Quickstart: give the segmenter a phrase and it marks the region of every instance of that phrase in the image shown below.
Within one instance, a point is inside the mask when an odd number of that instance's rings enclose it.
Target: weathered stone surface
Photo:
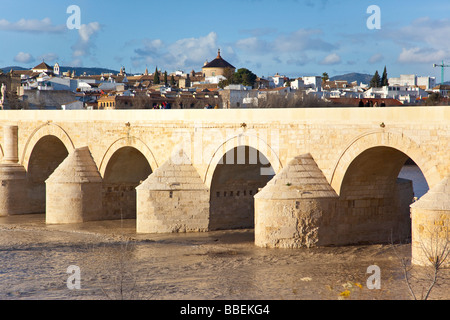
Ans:
[[[278,247],[289,248],[310,247],[329,244],[334,235],[331,226],[332,218],[336,208],[336,201],[338,196],[329,184],[310,154],[306,154],[295,158],[260,191],[255,197],[255,244],[264,247]]]
[[[4,216],[28,213],[29,208],[27,200],[27,195],[25,192],[27,186],[26,173],[25,169],[23,166],[16,164],[10,164],[0,163],[0,216]]]
[[[46,222],[49,224],[76,223],[94,220],[101,220],[102,206],[102,179],[95,163],[91,155],[88,147],[82,147],[74,150],[61,164],[46,181]]]
[[[136,188],[137,192],[137,233],[160,233],[206,231],[208,230],[209,215],[209,190],[204,184],[201,178],[188,157],[181,149],[172,155],[167,162],[157,169],[140,185]]]
[[[323,174],[310,154],[307,154],[296,157],[288,163],[286,167],[271,180],[267,184],[262,190],[255,195],[255,199],[278,199],[282,200],[293,199],[297,200],[301,199],[332,198],[337,197],[337,194],[329,184],[326,178]]]
[[[24,167],[18,163],[18,126],[9,125],[5,125],[3,129],[3,151],[4,155],[0,164],[0,216],[5,216],[19,214],[24,214],[29,212],[29,208],[27,199],[27,195],[25,192],[27,186],[26,171]]]
[[[440,211],[450,211],[450,176],[446,176],[442,181],[437,184],[424,195],[417,201],[411,204],[411,208],[416,209],[422,209]]]
[[[411,205],[412,229],[412,260],[414,264],[426,266],[430,264],[431,260],[436,261],[437,257],[442,257],[450,248],[450,176],[448,176],[435,186],[417,201]],[[444,266],[450,266],[450,259],[447,259]]]

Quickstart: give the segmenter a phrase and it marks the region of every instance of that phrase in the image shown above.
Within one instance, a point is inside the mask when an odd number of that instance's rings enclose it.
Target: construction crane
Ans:
[[[445,66],[444,61],[442,61],[442,64],[433,64],[433,67],[441,67],[441,83],[443,86],[444,82],[444,68],[449,67],[450,67],[450,65],[446,65]]]

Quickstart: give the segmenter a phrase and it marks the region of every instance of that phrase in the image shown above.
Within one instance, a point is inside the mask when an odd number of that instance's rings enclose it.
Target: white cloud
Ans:
[[[373,55],[368,59],[368,63],[373,64],[377,63],[383,60],[384,58],[382,54],[378,53],[377,53]]]
[[[49,18],[45,18],[41,20],[33,19],[29,20],[23,19],[13,23],[5,19],[0,19],[0,30],[13,31],[19,32],[42,33],[58,33],[63,32],[67,30],[65,25],[53,25]]]
[[[249,52],[266,52],[270,50],[271,50],[269,43],[256,37],[251,37],[249,38],[241,39],[236,42],[236,47],[244,51]]]
[[[30,63],[34,61],[34,59],[30,53],[20,52],[14,57],[14,60],[15,62],[27,64]]]
[[[428,17],[423,17],[413,21],[410,25],[401,28],[396,32],[392,36],[399,38],[410,43],[426,43],[430,47],[449,50],[450,48],[450,44],[448,41],[444,41],[450,33],[450,19],[433,20]]]
[[[235,41],[234,47],[239,50],[242,56],[252,55],[252,62],[261,64],[267,68],[270,62],[275,62],[275,68],[280,68],[280,65],[286,65],[290,67],[297,67],[304,66],[309,63],[316,63],[314,56],[319,52],[329,52],[337,49],[337,45],[326,40],[321,29],[299,29],[292,32],[281,32],[277,33],[273,32],[269,35],[261,34]],[[333,53],[322,62],[325,64],[335,64],[341,61],[340,57]]]
[[[322,65],[331,65],[338,64],[341,62],[341,58],[338,54],[334,53],[332,53],[328,55],[319,63]]]
[[[174,63],[182,66],[189,65],[196,65],[203,62],[206,59],[212,59],[216,57],[216,54],[219,47],[217,43],[217,35],[215,32],[211,32],[204,37],[195,38],[191,38],[181,39],[170,45],[168,49],[169,53],[174,57]]]
[[[426,48],[415,47],[409,49],[403,48],[398,58],[398,62],[403,63],[436,63],[441,61],[449,56],[447,52],[441,49],[441,50]]]
[[[47,62],[53,62],[59,59],[59,56],[57,54],[53,53],[47,53],[38,57],[38,60],[43,60]]]
[[[215,58],[220,47],[217,41],[218,37],[215,32],[211,32],[205,36],[196,38],[188,38],[180,39],[172,43],[166,43],[159,39],[148,39],[143,41],[143,46],[134,50],[136,55],[132,58],[133,66],[138,67],[145,65],[156,65],[160,68],[171,70],[189,68],[200,68],[206,60],[211,60]],[[226,47],[222,52],[227,52],[226,60],[228,61],[234,57],[234,53],[230,48]]]
[[[294,52],[310,50],[315,51],[328,51],[332,50],[336,48],[336,46],[317,37],[324,33],[319,29],[300,29],[288,34],[283,34],[279,36],[274,40],[273,45],[274,50],[281,52]]]
[[[92,22],[90,23],[81,25],[79,32],[80,38],[82,42],[89,42],[91,37],[98,32],[101,28],[99,23],[97,22]]]
[[[79,37],[78,41],[71,47],[73,60],[71,64],[76,67],[83,65],[83,59],[92,56],[91,49],[95,47],[95,45],[92,40],[95,36],[101,29],[101,25],[97,22],[92,22],[88,24],[83,24],[78,31]]]
[[[401,45],[402,50],[398,57],[398,62],[403,63],[437,63],[450,56],[450,42],[445,40],[449,37],[450,31],[450,19],[432,19],[428,17],[422,17],[415,20],[409,25],[398,29],[398,30],[386,32],[386,36],[392,39]]]

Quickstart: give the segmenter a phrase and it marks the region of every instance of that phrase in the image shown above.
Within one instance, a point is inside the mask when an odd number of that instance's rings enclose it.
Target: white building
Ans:
[[[224,104],[223,108],[227,109],[232,108],[241,108],[256,107],[258,104],[258,90],[254,90],[249,86],[244,86],[241,84],[237,85],[230,85],[219,91],[219,93],[221,96]]]
[[[305,88],[305,86],[304,82],[302,78],[298,78],[296,79],[291,81],[290,85],[292,90],[298,90],[304,88]]]
[[[390,86],[384,86],[380,88],[371,88],[364,93],[364,98],[378,98],[385,99],[389,98],[396,99],[404,103],[409,103],[407,104],[415,103],[417,99],[421,99],[425,97],[428,97],[428,93],[420,87],[416,86],[388,85]]]
[[[448,97],[448,96],[450,92],[450,85],[440,85],[442,84],[435,86],[432,90],[432,92],[438,93],[443,97]]]
[[[417,85],[421,87],[424,87],[426,91],[430,90],[436,86],[436,78],[434,77],[424,76],[422,77],[418,77],[417,80]]]
[[[53,68],[53,72],[55,76],[60,76],[60,67],[58,63],[55,63],[54,67]]]
[[[269,77],[270,87],[282,87],[284,86],[284,82],[285,76],[282,76],[277,73],[277,74],[271,77]]]
[[[42,72],[49,74],[53,73],[53,67],[52,67],[48,65],[44,62],[42,62],[42,63],[36,66],[32,69],[33,72],[38,73],[44,73]]]
[[[205,83],[213,84],[217,84],[221,81],[223,80],[227,80],[227,78],[226,77],[222,75],[217,75],[219,76],[215,76],[205,77]]]
[[[84,108],[84,104],[82,101],[74,100],[76,101],[69,102],[65,104],[61,105],[61,109],[64,110],[83,110]]]
[[[302,77],[303,83],[304,81],[304,86],[315,90],[316,91],[322,91],[322,77],[320,76],[304,76],[306,77]]]
[[[400,86],[420,86],[424,88],[424,90],[429,90],[436,86],[436,79],[435,77],[423,76],[418,77],[417,75],[412,74],[410,75],[400,75],[400,77],[396,78],[397,77],[389,78],[388,81],[389,85]]]

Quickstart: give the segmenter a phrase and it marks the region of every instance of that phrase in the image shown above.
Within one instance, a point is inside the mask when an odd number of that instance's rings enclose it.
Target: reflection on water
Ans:
[[[417,165],[405,165],[402,169],[399,175],[399,178],[407,179],[413,181],[414,196],[418,198],[422,197],[424,194],[428,192],[429,188],[425,178],[423,174]]]

